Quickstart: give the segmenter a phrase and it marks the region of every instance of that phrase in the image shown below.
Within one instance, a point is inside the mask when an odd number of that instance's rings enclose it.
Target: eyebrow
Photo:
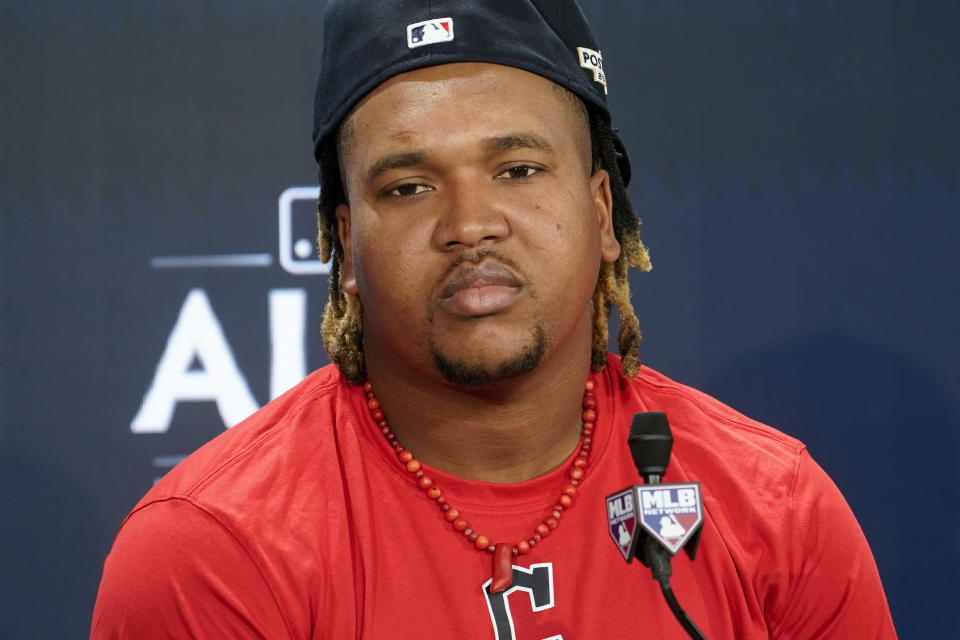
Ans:
[[[505,135],[486,138],[483,142],[484,147],[491,151],[505,151],[518,148],[541,150],[547,152],[552,152],[553,148],[547,140],[538,134],[531,132],[513,132]]]
[[[426,153],[423,151],[410,151],[408,152],[400,152],[388,154],[378,159],[371,167],[367,175],[367,183],[372,182],[381,175],[389,170],[406,168],[422,164],[426,161]]]
[[[499,136],[486,137],[481,144],[489,151],[494,152],[522,148],[553,152],[553,147],[544,137],[532,132],[514,132]],[[390,170],[407,168],[427,163],[427,153],[422,150],[389,153],[378,159],[371,167],[367,174],[367,184],[373,182],[380,176]]]

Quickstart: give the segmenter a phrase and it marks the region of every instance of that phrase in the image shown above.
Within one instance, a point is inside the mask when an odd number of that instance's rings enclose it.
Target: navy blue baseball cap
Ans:
[[[485,62],[514,67],[540,75],[568,89],[610,120],[607,98],[607,83],[601,51],[576,0],[329,0],[324,18],[322,56],[315,98],[313,139],[315,156],[319,159],[321,148],[352,108],[368,93],[392,76],[419,68],[457,62]],[[625,185],[630,180],[630,166],[626,150],[615,134],[620,172]]]

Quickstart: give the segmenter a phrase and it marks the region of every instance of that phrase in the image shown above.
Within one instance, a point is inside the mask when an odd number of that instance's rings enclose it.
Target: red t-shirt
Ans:
[[[896,638],[873,558],[856,520],[835,486],[796,440],[741,415],[713,399],[646,368],[632,381],[621,376],[619,359],[613,357],[597,378],[598,417],[589,467],[573,507],[563,513],[559,527],[528,553],[514,560],[515,584],[504,594],[489,596],[482,586],[491,578],[491,557],[458,534],[400,464],[370,418],[363,389],[347,383],[332,365],[319,370],[293,389],[196,452],[159,482],[126,519],[106,560],[93,620],[92,638],[429,638],[547,640],[586,638],[687,638],[668,608],[649,570],[638,562],[627,565],[609,532],[605,496],[640,481],[625,442],[632,416],[639,411],[665,411],[676,439],[665,482],[699,481],[706,513],[696,561],[681,553],[673,559],[673,588],[685,610],[710,640],[768,638]],[[476,530],[496,541],[524,539],[551,510],[568,478],[569,464],[528,482],[507,485],[463,480],[430,468],[426,470]]]

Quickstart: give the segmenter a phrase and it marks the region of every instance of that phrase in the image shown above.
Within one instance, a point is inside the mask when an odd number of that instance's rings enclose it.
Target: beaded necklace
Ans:
[[[425,494],[438,505],[443,517],[450,523],[454,531],[460,533],[478,550],[491,553],[493,558],[491,594],[506,590],[512,584],[512,557],[526,554],[558,527],[563,512],[572,507],[578,491],[577,487],[585,475],[592,443],[592,435],[597,416],[597,404],[593,392],[596,384],[589,378],[585,384],[581,415],[583,424],[578,451],[569,469],[569,482],[564,487],[550,514],[535,526],[531,536],[513,543],[491,541],[487,536],[477,533],[461,515],[460,511],[446,500],[442,491],[430,477],[425,474],[420,463],[411,452],[401,445],[389,427],[370,382],[366,381],[363,386],[367,396],[367,405],[373,420],[388,443],[395,451],[399,462]]]

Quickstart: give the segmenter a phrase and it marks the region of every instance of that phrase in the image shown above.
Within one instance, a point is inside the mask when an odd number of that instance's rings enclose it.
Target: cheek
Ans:
[[[533,238],[531,244],[537,251],[551,256],[552,261],[559,261],[570,267],[579,266],[585,267],[600,259],[600,233],[594,210],[582,197],[578,199],[571,196],[550,204],[542,203],[537,206],[539,219],[530,231]]]
[[[543,226],[540,236],[539,249],[542,253],[541,268],[556,295],[567,304],[577,304],[592,297],[601,259],[599,230],[592,209],[588,209],[583,202],[576,202],[580,214],[555,219]]]
[[[380,225],[362,225],[356,230],[360,233],[354,236],[354,265],[360,297],[365,309],[402,320],[417,313],[423,306],[425,270],[423,257],[416,255],[411,244],[404,235],[384,228]]]

